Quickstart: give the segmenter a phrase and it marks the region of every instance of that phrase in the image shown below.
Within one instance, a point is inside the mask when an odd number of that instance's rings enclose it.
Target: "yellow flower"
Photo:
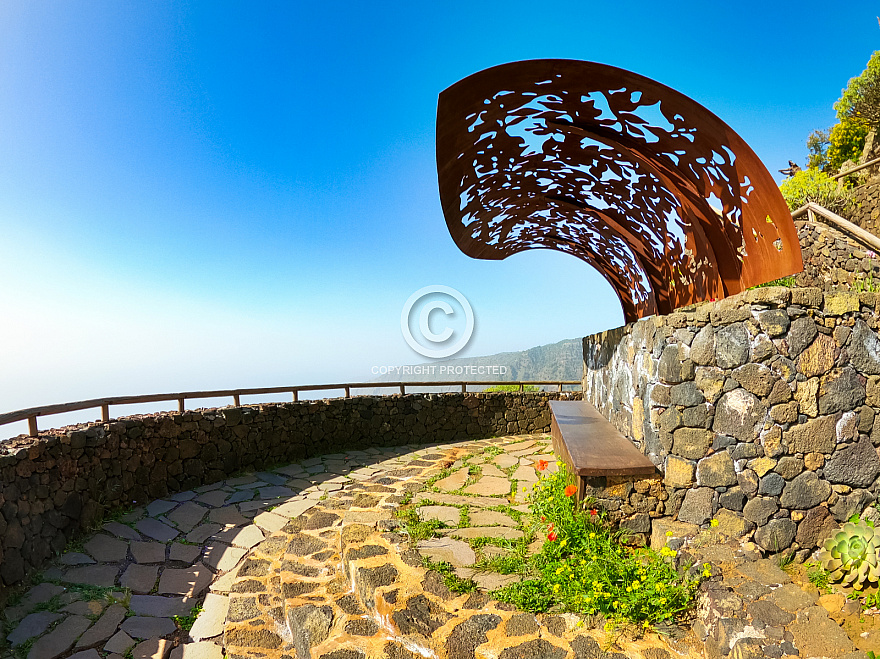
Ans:
[[[589,534],[589,538],[595,538],[595,533],[590,532],[592,533]]]
[[[640,583],[637,579],[636,581],[634,581],[632,585],[632,589],[637,589],[640,587]]]
[[[560,541],[560,547],[565,546],[567,543],[567,538],[566,540],[565,538]]]
[[[666,534],[667,537],[671,537],[673,536],[673,532],[671,531],[667,531]]]
[[[711,521],[711,525],[712,527],[716,527],[719,525],[719,521],[718,520],[713,518]]]
[[[559,567],[556,571],[555,573],[558,575],[561,574],[564,569],[563,567]]]
[[[560,590],[560,586],[561,585],[557,584],[555,585],[554,586],[554,592],[558,592]]]

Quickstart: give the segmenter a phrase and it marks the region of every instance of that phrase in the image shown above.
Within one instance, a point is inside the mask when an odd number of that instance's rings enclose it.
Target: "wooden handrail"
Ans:
[[[351,389],[398,388],[401,395],[406,393],[406,387],[431,387],[444,386],[461,387],[461,392],[466,394],[468,386],[518,385],[521,392],[525,386],[556,385],[561,392],[564,385],[581,385],[581,381],[569,381],[553,380],[551,381],[449,381],[427,382],[370,382],[330,384],[221,390],[193,391],[174,393],[108,397],[28,408],[0,414],[0,425],[27,420],[31,437],[38,434],[37,417],[94,408],[101,408],[103,422],[110,421],[109,406],[154,402],[177,401],[179,413],[184,413],[186,400],[207,398],[232,397],[235,405],[240,406],[240,396],[291,393],[294,402],[299,401],[299,392],[335,390],[344,390],[345,398],[351,397]]]
[[[823,217],[830,223],[880,253],[880,238],[868,232],[855,224],[836,214],[813,202],[810,202],[791,213],[793,219],[801,216],[807,214],[811,221],[815,221],[814,214]]]
[[[832,180],[836,180],[845,176],[847,176],[878,163],[880,163],[880,157],[878,157],[851,169],[830,177]]]

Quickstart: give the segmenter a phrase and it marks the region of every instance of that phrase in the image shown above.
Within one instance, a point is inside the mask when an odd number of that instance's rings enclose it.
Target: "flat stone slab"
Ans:
[[[167,542],[173,539],[180,533],[171,527],[159,521],[152,518],[145,518],[136,523],[136,529],[143,534],[160,542]]]
[[[161,563],[166,561],[166,545],[163,543],[151,541],[149,542],[130,542],[130,549],[133,557],[136,562],[141,564],[150,563]]]
[[[414,501],[418,503],[425,500],[429,500],[439,504],[460,505],[467,505],[472,507],[493,507],[505,503],[497,498],[474,496],[457,495],[427,492],[421,492],[414,497]]]
[[[134,638],[147,639],[161,637],[168,635],[175,631],[176,626],[172,620],[168,618],[137,616],[133,616],[126,619],[121,626],[122,631],[124,631],[130,636]]]
[[[254,524],[271,533],[279,531],[290,521],[289,518],[269,512],[264,512],[255,516],[253,520]]]
[[[222,659],[223,655],[220,646],[209,642],[198,642],[179,646],[172,651],[169,659]]]
[[[221,508],[217,508],[210,511],[209,516],[209,521],[226,526],[236,526],[249,524],[252,521],[241,515],[235,506],[226,506]]]
[[[118,562],[126,559],[128,548],[128,542],[120,539],[111,537],[103,534],[96,534],[84,544],[84,548],[88,554],[100,562]]]
[[[452,506],[423,506],[418,509],[419,518],[424,521],[434,520],[438,520],[451,526],[458,526],[461,515],[460,509]]]
[[[226,503],[228,505],[249,501],[255,497],[256,492],[252,490],[241,489],[233,493],[227,498]]]
[[[507,474],[493,464],[488,463],[481,466],[481,475],[485,477],[486,476],[501,478],[507,478]]]
[[[434,486],[445,491],[452,491],[461,489],[464,485],[468,478],[468,470],[465,468],[461,468],[445,478],[434,483]]]
[[[129,606],[132,612],[140,616],[164,617],[170,618],[176,615],[181,616],[188,615],[192,607],[195,606],[195,600],[191,598],[177,597],[168,597],[153,595],[132,595]]]
[[[96,649],[92,648],[91,649],[79,651],[69,657],[69,659],[101,659],[101,657],[98,653]]]
[[[190,501],[182,504],[175,510],[167,515],[166,518],[177,526],[182,531],[187,533],[197,526],[208,512],[206,508]]]
[[[191,542],[199,544],[203,543],[210,537],[224,528],[223,525],[216,523],[209,523],[198,526],[186,535],[187,542]]]
[[[511,483],[505,478],[500,478],[488,476],[484,476],[475,483],[467,487],[463,491],[464,493],[484,496],[503,495],[509,494],[511,490]]]
[[[419,542],[418,549],[421,554],[428,557],[437,562],[447,562],[456,567],[460,567],[474,564],[476,561],[476,556],[473,550],[468,543],[450,538],[432,538]]]
[[[132,562],[126,569],[120,578],[120,586],[130,589],[133,593],[146,594],[150,592],[155,585],[158,574],[159,565],[143,565]]]
[[[135,641],[127,634],[123,631],[119,631],[108,640],[103,649],[106,651],[115,653],[123,656],[131,648],[135,645]]]
[[[470,527],[462,529],[455,529],[448,532],[449,536],[468,539],[481,537],[511,539],[517,539],[523,537],[523,533],[517,529],[504,526],[498,526],[494,527]]]
[[[40,611],[26,616],[7,637],[10,644],[15,647],[23,643],[29,639],[41,635],[48,629],[51,624],[64,617],[63,615],[46,611]]]
[[[221,635],[229,606],[229,598],[225,596],[213,593],[208,593],[202,605],[203,609],[196,620],[190,632],[190,637],[197,641]]]
[[[200,594],[212,581],[213,575],[208,568],[200,563],[190,568],[182,569],[166,568],[161,575],[158,587],[158,594],[169,594],[193,596]]]
[[[227,529],[214,534],[213,538],[222,542],[247,549],[251,548],[263,540],[265,537],[262,531],[255,525],[246,526],[246,527]]]
[[[62,580],[69,583],[91,585],[99,587],[113,587],[119,570],[118,565],[90,565],[70,568],[63,575]]]
[[[290,518],[297,517],[315,506],[317,502],[307,499],[298,499],[300,500],[290,501],[279,506],[273,510],[275,514]]]
[[[169,560],[174,561],[179,561],[192,564],[198,559],[202,551],[202,547],[198,545],[192,545],[175,542],[170,545]]]
[[[146,506],[147,515],[153,517],[157,517],[173,509],[177,504],[176,502],[168,501],[159,499],[161,500],[155,500]]]
[[[92,564],[96,562],[93,558],[85,554],[77,552],[69,552],[62,555],[59,560],[61,564],[70,566]]]
[[[530,483],[537,482],[538,478],[536,471],[532,466],[520,465],[512,474],[510,478],[517,481]]]
[[[485,510],[479,510],[469,514],[470,524],[475,527],[494,526],[498,525],[512,527],[516,527],[517,523],[513,518],[501,512]]]
[[[118,603],[109,607],[97,622],[80,637],[76,644],[76,648],[83,648],[94,647],[107,641],[117,630],[120,624],[125,618],[126,612],[126,608]]]
[[[266,500],[278,498],[285,498],[292,497],[298,493],[287,487],[279,485],[275,485],[269,487],[259,488],[259,498]]]
[[[91,626],[91,622],[88,618],[73,615],[62,621],[49,633],[37,639],[32,646],[28,655],[28,659],[55,659],[63,654],[72,647],[76,640]]]
[[[196,502],[210,506],[214,508],[222,507],[231,493],[219,489],[201,495],[195,499]]]
[[[107,531],[120,538],[130,540],[141,540],[141,536],[131,527],[116,521],[104,523],[102,528]]]
[[[80,601],[74,602],[62,609],[63,612],[90,617],[100,615],[104,609],[106,603],[96,600],[90,601]]]
[[[225,572],[235,567],[247,552],[247,550],[217,542],[211,545],[207,545],[203,561],[207,565],[220,572]]]
[[[152,638],[138,644],[132,651],[132,659],[165,659],[171,648],[171,643],[168,639]]]
[[[519,460],[517,456],[512,456],[506,453],[502,453],[495,457],[493,461],[496,466],[502,469],[506,469],[519,464]]]

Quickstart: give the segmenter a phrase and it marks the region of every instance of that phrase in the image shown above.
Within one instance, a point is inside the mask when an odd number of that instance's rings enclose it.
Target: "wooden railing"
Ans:
[[[226,390],[194,391],[174,393],[108,397],[29,408],[0,414],[0,426],[20,421],[28,420],[29,436],[38,435],[37,417],[95,408],[100,408],[103,423],[111,419],[109,409],[111,405],[121,405],[156,402],[177,401],[179,413],[185,413],[185,400],[232,397],[234,406],[241,406],[240,396],[290,393],[294,402],[298,401],[300,392],[335,390],[344,390],[346,398],[351,398],[351,389],[398,388],[400,394],[406,394],[406,387],[460,387],[461,393],[466,393],[468,386],[516,385],[523,391],[526,386],[556,385],[560,393],[565,385],[581,385],[581,381],[453,381],[431,382],[379,382],[328,384],[285,387],[273,387]]]
[[[792,212],[792,218],[795,219],[806,214],[811,221],[815,222],[818,215],[828,222],[870,248],[880,254],[880,238],[838,215],[813,202],[809,202],[804,206]]]
[[[836,175],[830,177],[833,181],[843,177],[848,176],[854,173],[862,170],[874,165],[880,163],[880,158],[876,158],[871,160],[853,168],[840,173]]]

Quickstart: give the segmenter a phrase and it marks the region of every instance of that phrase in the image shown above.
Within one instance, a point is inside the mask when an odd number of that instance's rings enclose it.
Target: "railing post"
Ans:
[[[102,417],[102,422],[105,423],[109,422],[110,418],[109,411],[109,404],[105,403],[101,405]]]
[[[524,392],[524,386],[526,386],[522,383],[520,383],[520,392]]]
[[[178,400],[178,404],[179,414],[183,414],[185,411],[185,399],[183,398],[179,398]]]
[[[351,397],[350,392],[350,387],[347,386],[344,388],[345,392],[345,398],[349,398]]]
[[[240,407],[240,396],[238,393],[234,393],[236,394],[233,394],[234,406],[236,407]]]
[[[399,386],[401,396],[402,395],[405,395],[405,386],[404,384],[400,384],[400,388]]]
[[[298,390],[294,389],[292,392],[292,398],[293,402],[297,402],[298,400]]]
[[[467,392],[467,385],[466,383],[462,383],[461,386],[461,393],[463,394]]]
[[[558,383],[558,393],[562,393],[563,389],[563,385],[560,381],[560,383]]]
[[[36,416],[28,417],[29,436],[34,437],[38,436],[37,418]]]

